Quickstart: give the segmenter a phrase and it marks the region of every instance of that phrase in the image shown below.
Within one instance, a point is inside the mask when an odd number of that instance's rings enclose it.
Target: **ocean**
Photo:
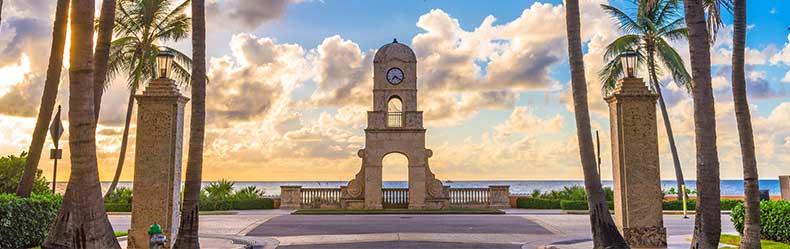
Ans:
[[[522,181],[463,181],[445,182],[445,185],[458,188],[482,188],[491,185],[509,185],[511,194],[518,195],[529,195],[533,190],[537,189],[543,192],[562,189],[567,186],[583,186],[583,181],[579,180],[550,180],[546,181],[530,180]],[[237,181],[234,186],[236,190],[249,186],[255,186],[265,191],[265,195],[280,195],[280,186],[287,185],[299,185],[306,188],[336,188],[346,184],[346,181]],[[721,180],[721,195],[726,196],[736,196],[743,195],[743,180]],[[774,180],[765,179],[759,181],[760,189],[768,189],[771,195],[779,195],[780,191],[779,180]],[[385,181],[383,184],[385,188],[408,188],[408,181]],[[667,190],[676,186],[676,181],[672,180],[661,181],[662,189]],[[696,181],[687,179],[686,184],[688,189],[696,190]],[[66,182],[58,182],[57,187],[57,192],[64,193],[66,185]],[[119,182],[118,187],[132,187],[132,182]],[[110,182],[102,182],[101,185],[104,192],[109,187]],[[612,181],[603,181],[604,187],[612,187]],[[204,187],[212,182],[203,182]]]

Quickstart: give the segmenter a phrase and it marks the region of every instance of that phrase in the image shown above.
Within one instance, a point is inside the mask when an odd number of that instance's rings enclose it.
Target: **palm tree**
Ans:
[[[99,117],[102,96],[106,85],[108,63],[110,47],[112,39],[114,24],[115,20],[116,0],[103,0],[98,29],[98,37],[94,55],[94,113],[97,125]]]
[[[172,0],[121,0],[118,5],[115,23],[115,32],[118,37],[112,42],[110,50],[110,57],[107,74],[110,79],[122,71],[127,74],[130,91],[128,102],[119,158],[115,174],[107,193],[111,192],[117,185],[123,166],[127,149],[129,129],[134,105],[134,95],[139,88],[141,82],[146,82],[155,76],[155,59],[160,50],[167,50],[175,54],[175,62],[172,67],[174,76],[177,81],[184,83],[189,83],[189,72],[186,68],[191,67],[191,59],[184,54],[172,48],[158,45],[157,42],[177,41],[187,37],[190,27],[190,19],[184,12],[192,1],[188,0],[172,9]]]
[[[602,8],[610,15],[619,21],[619,29],[626,33],[608,45],[604,57],[608,62],[599,73],[602,82],[602,86],[605,93],[612,91],[616,86],[616,82],[623,73],[620,56],[624,50],[635,50],[639,55],[639,59],[642,64],[646,64],[649,74],[650,87],[657,93],[661,112],[673,160],[678,191],[685,183],[670,121],[662,93],[658,74],[665,71],[671,73],[676,83],[687,88],[690,92],[691,79],[682,59],[677,52],[667,41],[687,39],[688,31],[683,25],[683,17],[679,15],[680,8],[675,0],[660,0],[648,8],[643,0],[639,3],[639,10],[636,16],[632,16],[613,6],[602,4]],[[678,196],[680,200],[683,194],[680,190]]]
[[[33,187],[36,173],[38,169],[38,165],[47,134],[49,121],[52,116],[57,95],[59,82],[62,69],[63,58],[69,15],[69,0],[58,0],[56,4],[55,20],[53,26],[53,38],[51,47],[48,67],[38,115],[32,137],[32,139],[29,149],[24,171],[16,190],[16,195],[22,197],[29,197]]]
[[[691,248],[717,248],[721,231],[720,198],[720,171],[716,141],[716,127],[714,100],[711,77],[710,37],[706,22],[705,5],[706,0],[684,0],[685,15],[688,32],[693,84],[693,91],[696,158],[697,164],[697,188],[698,198],[696,204],[696,214],[694,234]]]
[[[594,248],[629,248],[616,227],[607,206],[604,192],[600,180],[600,176],[597,170],[595,155],[593,147],[588,106],[587,101],[586,83],[581,42],[581,27],[578,0],[566,0],[566,19],[569,55],[569,62],[571,69],[571,86],[574,106],[574,110],[581,162],[583,168],[585,187],[587,194],[587,200],[590,211],[590,219],[593,237]]]
[[[205,34],[205,0],[193,0],[192,5],[192,46],[193,58],[191,82],[192,92],[190,132],[186,179],[179,232],[173,248],[200,248],[198,236],[199,222],[199,209],[202,175],[202,166],[205,129],[205,107],[206,87]]]
[[[2,23],[2,12],[3,0],[0,0],[0,23]]]
[[[93,52],[94,0],[72,0],[71,11],[71,38],[69,79],[70,83],[69,104],[69,144],[71,151],[71,173],[65,195],[57,216],[50,229],[42,248],[120,248],[104,208],[98,174],[95,137],[95,121],[93,111],[93,66],[92,62]]]
[[[746,0],[734,0],[734,28],[733,43],[732,66],[732,86],[734,105],[742,157],[744,184],[745,199],[744,206],[745,208],[743,237],[740,243],[740,248],[761,248],[760,241],[761,226],[760,223],[760,207],[758,174],[750,112],[747,97],[744,65],[745,61],[746,19]]]

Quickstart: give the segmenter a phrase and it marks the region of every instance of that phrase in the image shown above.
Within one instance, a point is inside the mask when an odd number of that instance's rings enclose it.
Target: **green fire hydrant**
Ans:
[[[159,224],[154,223],[150,227],[147,233],[148,233],[150,238],[149,243],[149,248],[152,249],[160,249],[165,248],[165,244],[167,241],[167,237],[162,234],[162,230]]]

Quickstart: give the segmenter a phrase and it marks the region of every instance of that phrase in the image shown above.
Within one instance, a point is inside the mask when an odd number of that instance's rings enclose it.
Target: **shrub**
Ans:
[[[586,200],[582,201],[578,200],[562,200],[560,203],[561,209],[566,210],[588,210],[588,204]],[[607,205],[608,209],[613,210],[614,208],[614,203],[608,200]]]
[[[9,155],[4,157],[0,157],[0,194],[5,193],[15,193],[18,184],[25,167],[27,152],[22,152],[19,156]],[[35,193],[48,193],[52,190],[48,187],[46,179],[42,175],[42,169],[37,169],[32,192]]]
[[[544,199],[538,198],[522,197],[517,198],[517,208],[534,209],[559,209],[561,208],[560,204],[560,200]]]
[[[104,203],[105,208],[107,212],[131,212],[131,207],[132,207],[131,203]]]
[[[554,200],[586,200],[586,189],[582,186],[567,186],[560,190],[554,190],[540,194],[540,190],[533,190],[531,196],[535,198],[549,199]],[[612,189],[606,186],[604,189],[607,201],[612,201],[614,197],[614,193]]]
[[[105,199],[104,200],[105,203],[132,203],[132,189],[125,187],[119,187],[121,188],[116,188],[113,192],[109,193]]]
[[[257,199],[233,200],[218,200],[204,201],[206,202],[201,201],[199,209],[203,211],[236,210],[264,209],[274,209],[274,203],[272,199],[266,198],[259,198]]]
[[[28,248],[40,245],[44,241],[50,225],[57,215],[58,210],[62,201],[62,197],[58,195],[40,194],[35,194],[30,198],[20,198],[10,194],[0,194],[0,248]]]
[[[255,186],[250,186],[246,187],[241,189],[242,190],[237,191],[233,194],[232,199],[241,200],[245,200],[258,199],[263,197],[264,193],[264,191],[259,189]]]
[[[233,188],[235,184],[234,182],[223,179],[219,181],[210,183],[209,185],[203,188],[206,193],[209,200],[218,200],[230,198],[233,193]]]
[[[682,200],[673,200],[671,201],[664,201],[662,205],[663,210],[683,210],[683,204]],[[740,200],[721,200],[721,210],[730,210],[737,205],[744,202]],[[687,210],[695,210],[696,200],[687,200]]]
[[[785,243],[790,243],[790,201],[760,201],[760,219],[762,230],[760,238]],[[739,233],[743,233],[744,223],[744,208],[743,203],[738,203],[732,210],[731,219],[736,229]]]

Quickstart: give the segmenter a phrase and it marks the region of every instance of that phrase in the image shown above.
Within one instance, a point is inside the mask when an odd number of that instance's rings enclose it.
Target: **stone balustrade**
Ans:
[[[281,186],[280,208],[285,209],[296,209],[300,208],[323,209],[348,208],[340,206],[343,199],[342,190],[345,186],[338,188],[303,188],[300,186]],[[509,208],[509,186],[505,185],[493,185],[486,188],[449,188],[450,208]],[[403,208],[408,207],[408,189],[404,188],[384,188],[382,191],[384,204],[388,208]]]

